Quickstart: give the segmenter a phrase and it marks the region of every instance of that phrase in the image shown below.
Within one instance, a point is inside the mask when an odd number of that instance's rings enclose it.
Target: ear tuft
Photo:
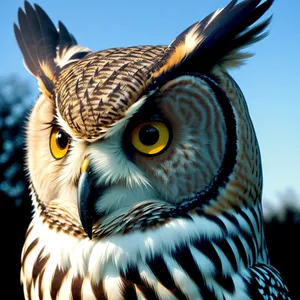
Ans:
[[[81,52],[90,53],[91,51],[86,48],[78,46],[74,37],[67,30],[61,22],[59,24],[59,30],[57,30],[55,26],[48,16],[41,7],[34,3],[34,9],[26,0],[24,6],[24,12],[20,7],[18,13],[18,19],[19,27],[14,23],[14,28],[15,36],[24,59],[24,64],[28,71],[37,78],[40,89],[46,96],[52,98],[53,90],[55,79],[60,69],[57,63],[57,54],[62,59],[71,47],[77,45],[77,52]]]
[[[274,0],[267,0],[261,4],[261,0],[245,0],[237,4],[237,0],[232,0],[225,8],[217,10],[206,17],[202,20],[194,24],[181,33],[169,46],[166,50],[161,60],[155,65],[149,75],[149,78],[155,81],[166,72],[199,72],[204,73],[209,71],[214,65],[219,64],[229,67],[239,66],[246,59],[252,56],[249,52],[240,52],[240,50],[264,38],[268,34],[265,31],[271,20],[271,17],[259,24],[252,26],[272,5]]]

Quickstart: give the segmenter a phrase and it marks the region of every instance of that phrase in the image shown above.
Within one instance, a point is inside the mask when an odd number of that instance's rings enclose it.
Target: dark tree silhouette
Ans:
[[[293,189],[289,188],[283,192],[278,194],[279,205],[273,206],[271,205],[272,201],[265,201],[269,204],[265,208],[265,227],[266,241],[269,249],[269,253],[272,265],[273,265],[281,272],[285,282],[290,291],[292,299],[300,299],[299,276],[300,264],[300,260],[299,256],[300,252],[300,244],[298,239],[300,235],[300,198]]]
[[[25,233],[30,220],[31,212],[31,204],[28,191],[26,179],[26,173],[24,169],[24,147],[25,143],[24,138],[25,126],[25,122],[29,112],[31,102],[29,100],[30,90],[27,84],[16,77],[11,77],[4,79],[0,79],[0,179],[0,203],[2,236],[1,239],[1,255],[4,266],[1,282],[3,285],[2,290],[9,294],[9,299],[24,299],[22,289],[20,283],[20,263],[21,251],[24,240]]]

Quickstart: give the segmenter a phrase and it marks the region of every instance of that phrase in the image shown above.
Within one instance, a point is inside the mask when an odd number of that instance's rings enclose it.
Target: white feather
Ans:
[[[77,45],[74,45],[69,48],[65,48],[63,51],[61,56],[57,56],[55,60],[56,64],[61,68],[70,63],[77,61],[79,59],[69,59],[75,54],[81,52],[91,52],[93,51],[88,48]]]
[[[143,175],[138,167],[131,161],[127,157],[124,152],[122,148],[122,137],[125,127],[123,130],[119,130],[113,135],[105,139],[100,142],[94,142],[89,149],[89,153],[94,170],[97,174],[98,184],[110,185],[115,184],[122,182],[128,187],[139,186],[149,187],[150,184],[147,178]]]

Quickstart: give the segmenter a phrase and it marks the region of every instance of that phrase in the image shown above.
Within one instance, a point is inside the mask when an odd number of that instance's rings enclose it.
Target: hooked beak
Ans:
[[[77,199],[79,214],[82,225],[89,238],[92,239],[93,220],[94,210],[94,203],[95,199],[93,199],[91,191],[92,186],[91,177],[91,171],[89,165],[90,161],[88,157],[86,157],[83,162],[81,168],[81,173],[78,184]]]

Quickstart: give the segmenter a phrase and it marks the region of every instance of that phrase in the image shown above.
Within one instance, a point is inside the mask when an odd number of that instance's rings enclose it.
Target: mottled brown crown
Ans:
[[[63,119],[69,126],[77,137],[90,140],[102,138],[110,126],[123,117],[128,108],[131,106],[146,89],[147,76],[155,62],[159,60],[163,53],[165,47],[161,46],[139,46],[141,47],[119,48],[111,49],[91,54],[79,61],[64,68],[60,73],[55,88],[55,92],[56,102],[59,113]]]

